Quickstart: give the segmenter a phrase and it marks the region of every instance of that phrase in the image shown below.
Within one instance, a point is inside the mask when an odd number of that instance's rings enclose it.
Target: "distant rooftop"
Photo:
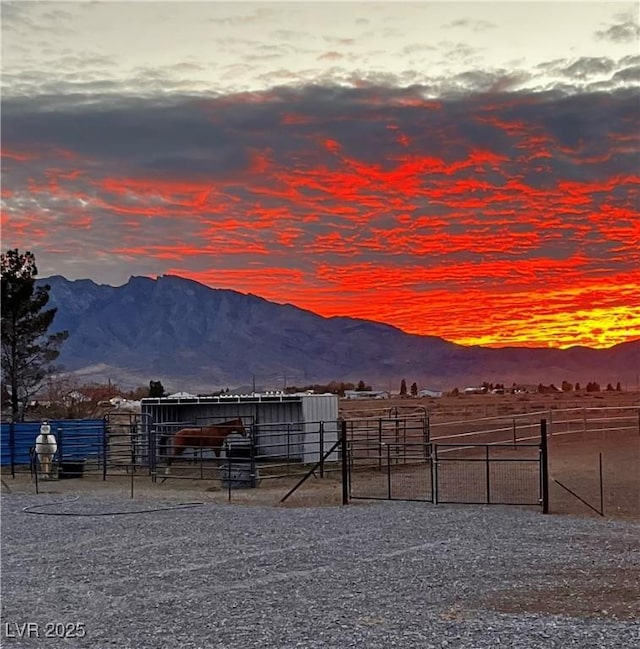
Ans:
[[[259,402],[294,402],[299,401],[303,398],[308,398],[332,396],[337,396],[330,393],[318,394],[306,392],[301,392],[290,394],[282,392],[267,392],[259,393],[238,394],[225,394],[213,396],[198,396],[187,393],[178,393],[165,397],[148,397],[141,400],[141,404],[155,404],[188,403],[236,403]]]

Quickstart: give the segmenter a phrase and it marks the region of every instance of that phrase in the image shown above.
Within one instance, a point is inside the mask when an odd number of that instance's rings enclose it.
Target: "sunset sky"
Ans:
[[[564,2],[371,3],[325,2],[2,2],[2,249],[33,250],[41,278],[56,274],[120,286],[132,275],[174,274],[328,315],[346,315],[389,323],[412,333],[435,335],[462,344],[568,347],[577,344],[601,347],[640,338],[640,32],[638,3]]]

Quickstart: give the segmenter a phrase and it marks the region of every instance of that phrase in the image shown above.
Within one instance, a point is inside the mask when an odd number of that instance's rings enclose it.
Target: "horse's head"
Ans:
[[[242,418],[238,418],[230,423],[234,426],[230,429],[230,432],[235,432],[239,433],[243,437],[247,437],[248,435],[247,431],[244,425]]]

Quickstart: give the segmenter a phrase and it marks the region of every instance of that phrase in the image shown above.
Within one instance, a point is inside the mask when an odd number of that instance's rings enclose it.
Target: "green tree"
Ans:
[[[57,309],[44,309],[49,301],[49,285],[35,286],[37,268],[34,255],[29,251],[21,254],[17,248],[0,255],[1,277],[1,356],[2,382],[11,404],[11,414],[14,421],[23,421],[28,402],[39,390],[45,379],[57,371],[53,363],[59,356],[59,347],[69,337],[66,330],[49,335],[48,331],[53,322]]]
[[[619,382],[617,382],[616,387],[616,391],[620,392],[622,390],[621,387],[621,383]]]
[[[413,397],[416,397],[418,393],[418,387],[416,382],[413,382],[410,388],[410,392]]]
[[[161,381],[155,381],[151,380],[149,384],[149,392],[148,396],[152,398],[160,398],[165,396],[165,391]]]
[[[407,394],[407,389],[406,380],[404,379],[401,380],[400,392],[400,396],[406,396]]]

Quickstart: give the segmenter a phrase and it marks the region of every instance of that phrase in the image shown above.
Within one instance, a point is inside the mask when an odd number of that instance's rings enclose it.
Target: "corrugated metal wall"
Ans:
[[[303,463],[317,463],[338,439],[338,397],[334,395],[309,395],[302,398],[302,410],[304,423],[303,457]],[[326,461],[338,461],[339,457],[337,450],[329,456]],[[320,423],[322,423],[322,435],[320,435]],[[319,441],[322,436],[322,445]]]

